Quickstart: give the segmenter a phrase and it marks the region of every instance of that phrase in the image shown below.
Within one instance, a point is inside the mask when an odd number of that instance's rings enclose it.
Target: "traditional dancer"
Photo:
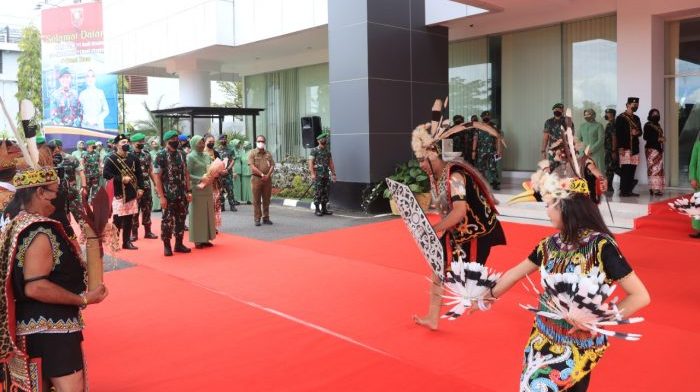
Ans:
[[[433,108],[432,123],[418,126],[413,132],[411,145],[422,170],[429,176],[433,198],[439,205],[441,220],[432,226],[437,234],[444,233],[442,240],[446,248],[444,264],[449,267],[452,260],[474,261],[485,265],[492,246],[502,245],[506,243],[505,235],[498,219],[493,196],[486,182],[475,168],[460,158],[448,162],[442,158],[440,141],[469,128],[475,128],[488,133],[497,138],[501,137],[496,130],[486,124],[480,123],[464,123],[447,130],[441,122],[442,101],[436,100]],[[442,282],[444,277],[433,274],[428,313],[422,317],[414,316],[414,322],[433,330],[437,330],[442,297]]]

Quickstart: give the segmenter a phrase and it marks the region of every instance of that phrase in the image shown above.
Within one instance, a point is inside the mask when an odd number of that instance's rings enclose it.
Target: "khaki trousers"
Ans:
[[[266,220],[269,219],[269,208],[272,186],[271,178],[264,182],[260,177],[255,176],[251,176],[251,185],[253,197],[254,215],[255,222],[260,222],[261,217]]]

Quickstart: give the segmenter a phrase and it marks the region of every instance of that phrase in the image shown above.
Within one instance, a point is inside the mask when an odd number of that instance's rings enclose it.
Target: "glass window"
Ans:
[[[616,32],[616,16],[602,17],[563,24],[563,37],[564,87],[565,105],[572,107],[574,124],[583,123],[583,110],[591,108],[597,113],[596,121],[604,123],[604,110],[609,107],[615,107],[617,100],[617,55]]]
[[[474,114],[479,116],[482,111],[490,109],[489,86],[490,65],[488,59],[488,47],[486,38],[451,43],[449,47],[449,109],[451,119],[455,114],[464,115],[466,122]]]

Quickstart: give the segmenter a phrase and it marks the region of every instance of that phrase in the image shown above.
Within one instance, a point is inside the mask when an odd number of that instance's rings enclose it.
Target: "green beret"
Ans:
[[[137,133],[133,135],[132,135],[130,139],[131,142],[137,142],[141,141],[145,139],[145,135],[142,133]]]
[[[174,137],[178,137],[178,132],[174,130],[170,130],[165,133],[163,137],[163,141],[168,140]]]
[[[318,136],[317,136],[316,140],[324,139],[329,137],[329,135],[328,131],[324,131]]]
[[[44,136],[37,136],[36,139],[35,138],[37,144],[41,144],[46,142],[46,140]]]
[[[96,141],[94,140],[88,140],[86,143],[87,146],[95,145]]]

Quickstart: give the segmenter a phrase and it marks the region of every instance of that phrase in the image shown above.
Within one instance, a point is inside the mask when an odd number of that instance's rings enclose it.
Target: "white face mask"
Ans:
[[[264,149],[265,147],[265,143],[263,142],[257,142],[256,145],[258,149]]]

